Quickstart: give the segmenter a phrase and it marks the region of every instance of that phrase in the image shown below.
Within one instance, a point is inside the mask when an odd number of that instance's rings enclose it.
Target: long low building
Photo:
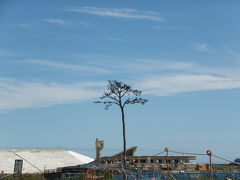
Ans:
[[[15,160],[23,160],[22,173],[39,173],[43,172],[47,170],[53,170],[59,168],[59,167],[72,166],[85,164],[93,161],[94,159],[83,155],[72,151],[68,151],[60,149],[54,150],[0,150],[0,173],[9,174],[14,172],[14,166]]]
[[[196,160],[196,157],[194,156],[161,156],[157,155],[153,156],[136,156],[134,155],[136,151],[137,147],[135,146],[126,150],[126,165],[132,167],[144,169],[148,170],[146,169],[160,168],[165,169],[170,164],[171,168],[175,167],[175,168],[181,164],[188,166],[191,164],[194,164],[195,167],[196,165],[195,163],[190,163],[191,160]],[[109,166],[113,166],[119,165],[123,166],[124,156],[123,151],[112,156],[98,158],[92,163],[98,163],[103,164]]]

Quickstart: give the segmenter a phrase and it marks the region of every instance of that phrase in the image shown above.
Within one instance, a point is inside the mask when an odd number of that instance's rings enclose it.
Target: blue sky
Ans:
[[[109,79],[121,81],[143,91],[143,97],[150,100],[145,106],[137,105],[127,107],[126,112],[128,147],[136,145],[139,149],[139,154],[155,154],[162,151],[166,146],[174,150],[192,152],[204,152],[209,149],[221,156],[231,159],[240,156],[238,140],[239,135],[240,99],[240,25],[238,21],[240,2],[233,0],[194,1],[186,0],[181,1],[173,0],[166,1],[160,0],[147,1],[143,0],[114,1],[98,0],[58,0],[54,1],[16,0],[0,0],[0,116],[1,128],[0,135],[1,149],[18,148],[63,148],[77,151],[94,157],[94,142],[96,137],[105,140],[105,148],[104,155],[109,155],[122,149],[121,121],[119,109],[115,106],[106,112],[101,105],[92,103],[103,93]]]

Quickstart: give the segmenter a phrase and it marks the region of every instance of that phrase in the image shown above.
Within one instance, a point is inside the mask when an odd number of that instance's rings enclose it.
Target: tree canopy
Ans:
[[[125,167],[126,163],[126,139],[125,120],[125,116],[124,109],[126,105],[131,104],[144,104],[149,100],[141,98],[140,96],[142,93],[142,91],[134,89],[130,86],[118,81],[114,80],[115,81],[108,81],[107,89],[108,90],[104,92],[103,96],[100,97],[101,100],[99,101],[95,101],[95,103],[102,103],[105,105],[105,109],[108,110],[112,105],[116,105],[120,107],[122,119],[123,137],[123,146],[124,164]]]
[[[142,91],[133,89],[132,87],[121,82],[115,80],[113,81],[109,81],[108,85],[107,86],[107,91],[104,92],[103,96],[100,97],[101,101],[95,101],[95,103],[101,103],[105,104],[105,109],[108,110],[110,106],[111,106],[114,104],[118,105],[120,108],[124,108],[126,104],[138,104],[136,103],[143,104],[144,104],[149,100],[139,97],[142,93]]]

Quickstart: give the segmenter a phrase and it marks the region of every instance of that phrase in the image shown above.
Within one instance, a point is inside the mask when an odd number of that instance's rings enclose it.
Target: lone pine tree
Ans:
[[[121,112],[122,122],[123,145],[124,165],[125,167],[126,163],[126,134],[125,119],[125,115],[124,108],[129,104],[144,104],[149,100],[141,98],[140,96],[142,93],[142,91],[133,89],[132,87],[121,82],[115,80],[113,81],[108,81],[107,89],[104,93],[103,96],[100,97],[101,100],[99,101],[95,101],[95,103],[102,103],[105,105],[105,109],[108,110],[112,105],[116,105],[120,108]]]

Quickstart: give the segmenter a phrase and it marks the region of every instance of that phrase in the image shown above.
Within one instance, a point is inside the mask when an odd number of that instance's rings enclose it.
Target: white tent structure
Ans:
[[[22,173],[40,173],[45,171],[46,170],[53,170],[58,168],[59,167],[71,166],[85,164],[93,161],[94,159],[75,152],[58,149],[59,150],[0,150],[0,173],[13,173],[15,160],[23,160],[23,166]]]

